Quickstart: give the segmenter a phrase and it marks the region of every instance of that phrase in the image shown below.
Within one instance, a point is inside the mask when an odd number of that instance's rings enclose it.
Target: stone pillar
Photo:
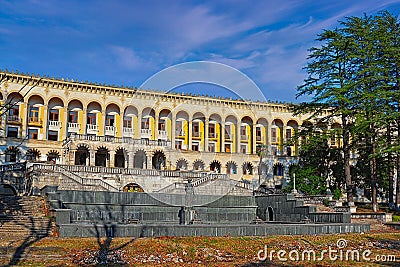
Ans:
[[[82,132],[83,135],[87,134],[86,130],[87,120],[87,109],[84,108],[82,111],[82,115],[83,119],[82,120],[82,125],[81,123],[80,128]],[[78,116],[78,118],[78,124],[80,121]]]
[[[177,114],[173,113],[171,115],[171,144],[172,149],[175,149],[175,145],[176,131],[176,115]]]
[[[133,168],[134,166],[134,153],[133,151],[129,151],[128,154],[129,159],[127,165],[128,168]]]
[[[44,109],[43,114],[44,114],[42,120],[42,125],[43,133],[42,131],[43,136],[40,136],[42,137],[38,139],[41,140],[47,140],[48,122],[48,105],[44,105],[43,108]],[[39,120],[40,118],[40,113],[39,115]]]
[[[134,128],[137,129],[137,138],[140,139],[141,139],[141,134],[142,124],[141,126],[142,118],[142,111],[138,111],[137,127]]]
[[[252,146],[251,151],[252,154],[256,154],[256,126],[257,128],[256,124],[253,123],[252,128],[252,138],[251,142]]]
[[[154,140],[158,140],[158,129],[159,119],[159,115],[157,114],[155,115],[155,119],[154,124],[155,122],[154,129],[155,133],[154,134]]]
[[[107,162],[106,166],[109,167],[115,167],[115,156],[116,152],[113,150],[111,151],[109,151],[109,160],[107,160]]]
[[[89,160],[90,166],[95,166],[95,155],[96,151],[92,149],[90,151],[90,158]]]
[[[63,106],[64,114],[64,118],[60,118],[60,119],[62,123],[61,130],[60,130],[62,133],[61,139],[64,140],[65,140],[68,135],[68,108],[66,105],[64,108]]]
[[[221,146],[220,148],[220,152],[225,152],[225,123],[223,122],[221,122],[220,133],[220,142]]]
[[[192,150],[192,118],[193,117],[189,116],[188,127],[188,150]]]
[[[241,123],[238,123],[236,126],[236,148],[235,152],[238,153],[242,152],[240,151],[241,143],[241,137],[240,133],[241,129]]]
[[[204,131],[204,149],[203,151],[207,152],[209,151],[208,147],[209,139],[208,141],[209,135],[209,118],[205,118]]]

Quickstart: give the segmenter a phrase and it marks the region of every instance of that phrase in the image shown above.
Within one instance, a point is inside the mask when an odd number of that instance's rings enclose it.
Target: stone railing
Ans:
[[[89,141],[108,142],[117,143],[132,144],[136,145],[157,146],[165,147],[169,147],[171,146],[171,142],[166,140],[154,140],[140,139],[136,139],[128,137],[121,137],[107,136],[85,135],[73,133],[71,133],[69,137],[68,137],[64,140],[64,144],[68,143],[70,141],[82,141],[80,140]]]
[[[31,164],[33,165],[29,167],[28,171],[50,171],[58,173],[60,173],[66,177],[74,181],[83,187],[86,186],[99,186],[108,191],[120,191],[115,187],[105,182],[101,179],[97,178],[84,178],[78,175],[67,168],[65,168],[69,165],[46,164]]]

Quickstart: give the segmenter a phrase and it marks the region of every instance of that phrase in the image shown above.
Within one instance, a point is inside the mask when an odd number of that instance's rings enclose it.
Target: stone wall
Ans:
[[[284,195],[280,194],[278,195],[256,196],[257,211],[257,215],[261,220],[266,221],[293,222],[308,221],[322,223],[351,223],[350,213],[344,213],[334,212],[330,213],[326,212],[322,213],[316,211],[316,206],[305,206],[303,200],[299,200],[294,197],[294,195]]]

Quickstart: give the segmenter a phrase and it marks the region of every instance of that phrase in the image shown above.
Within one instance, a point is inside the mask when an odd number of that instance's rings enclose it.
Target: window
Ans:
[[[123,122],[123,127],[128,128],[132,128],[132,118],[130,117],[124,117]]]
[[[49,115],[49,121],[59,121],[59,111],[55,109],[51,109]]]
[[[199,151],[199,143],[192,143],[192,151]]]
[[[242,125],[241,128],[241,130],[240,131],[242,136],[246,136],[247,135],[246,130],[246,125]]]
[[[240,149],[241,153],[246,154],[247,152],[247,145],[241,145]]]
[[[214,138],[218,137],[216,135],[216,130],[215,132],[216,127],[215,124],[209,124],[209,138]]]
[[[261,141],[262,140],[262,136],[261,127],[256,127],[256,139],[257,141]]]
[[[271,142],[276,143],[277,141],[277,130],[276,128],[272,128],[271,131]]]
[[[69,111],[68,120],[68,122],[73,123],[77,123],[78,119],[78,112],[76,111]]]
[[[231,125],[225,125],[225,139],[231,139]]]
[[[8,114],[11,116],[19,116],[19,107],[20,106],[17,105],[13,106],[9,109]]]
[[[48,140],[54,141],[58,141],[58,131],[48,131]]]
[[[225,152],[230,153],[231,151],[231,144],[225,144]]]
[[[158,130],[163,131],[165,131],[166,127],[166,123],[164,119],[160,119],[159,122],[158,126]]]
[[[8,127],[7,130],[7,137],[13,137],[18,138],[19,127]]]
[[[198,122],[193,122],[193,128],[192,126],[193,132],[193,137],[200,137],[200,123]]]
[[[87,124],[94,125],[96,125],[96,114],[92,113],[88,113],[87,118]]]
[[[211,152],[215,152],[215,143],[209,143],[208,146],[208,151]]]
[[[112,115],[108,114],[107,116],[106,114],[106,118],[105,125],[108,126],[114,126],[115,119],[114,115]]]
[[[182,149],[182,141],[178,140],[176,140],[175,143],[175,149],[180,150]]]
[[[17,162],[18,158],[20,154],[20,152],[18,148],[14,147],[8,147],[5,151],[5,161],[8,162]]]
[[[184,135],[183,130],[183,126],[182,121],[176,121],[175,132],[176,130],[176,135],[178,136],[182,136]]]
[[[292,129],[286,129],[286,139],[289,140],[291,139],[292,135]]]
[[[39,107],[31,107],[29,111],[29,122],[39,122]]]
[[[150,126],[149,119],[145,118],[143,118],[141,124],[142,127],[140,128],[145,129],[150,129]]]
[[[38,129],[28,129],[28,139],[38,139]]]

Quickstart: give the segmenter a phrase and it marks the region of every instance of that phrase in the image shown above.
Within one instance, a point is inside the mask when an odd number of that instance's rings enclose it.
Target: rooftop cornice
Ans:
[[[168,92],[168,93],[152,90],[133,87],[101,84],[85,81],[86,82],[65,78],[57,78],[32,74],[19,73],[18,71],[12,72],[0,70],[0,76],[7,75],[7,81],[12,83],[33,84],[39,82],[38,86],[45,87],[49,87],[61,89],[65,89],[95,93],[121,95],[119,96],[134,97],[135,93],[141,96],[164,98],[175,98],[176,100],[191,101],[193,100],[231,105],[237,105],[242,106],[242,105],[258,107],[259,108],[264,109],[268,107],[275,109],[288,109],[290,104],[291,103],[277,102],[270,102],[272,101],[264,102],[229,98],[223,97],[217,97],[179,93]]]

